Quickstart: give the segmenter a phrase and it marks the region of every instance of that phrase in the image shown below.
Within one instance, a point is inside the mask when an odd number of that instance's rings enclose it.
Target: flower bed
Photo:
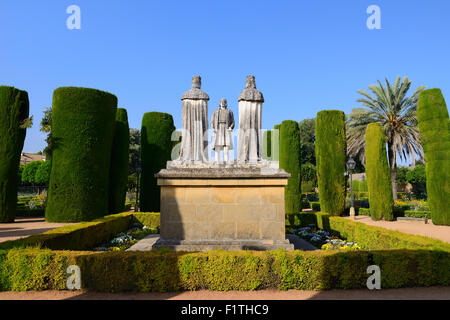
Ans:
[[[154,234],[159,233],[159,228],[151,228],[147,226],[137,223],[133,223],[130,230],[118,234],[108,241],[103,243],[100,245],[95,247],[93,251],[123,251],[129,248],[145,237],[150,234]]]
[[[304,227],[295,229],[292,234],[296,235],[315,246],[316,248],[320,248],[324,250],[357,250],[361,248],[355,243],[353,242],[348,242],[337,237],[336,234],[331,231],[326,231],[321,229],[317,229],[315,225],[311,224],[311,225]]]

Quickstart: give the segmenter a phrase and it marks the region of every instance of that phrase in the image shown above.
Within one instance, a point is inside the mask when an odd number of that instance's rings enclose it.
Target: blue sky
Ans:
[[[150,111],[171,112],[177,127],[181,126],[181,94],[190,88],[192,75],[202,75],[202,89],[210,95],[209,111],[210,115],[222,97],[227,98],[230,108],[237,114],[237,97],[245,85],[245,75],[255,75],[258,89],[262,91],[266,101],[263,107],[263,128],[269,128],[285,119],[298,120],[314,117],[317,112],[324,109],[339,109],[348,113],[356,106],[357,91],[386,77],[393,81],[397,75],[409,77],[413,82],[413,89],[422,84],[441,88],[445,97],[450,96],[450,23],[448,19],[450,0],[411,1],[352,0],[346,1],[288,1],[240,0],[217,1],[209,0],[171,1],[39,0],[0,0],[0,85],[10,85],[28,91],[35,126],[28,130],[24,152],[37,152],[45,147],[45,135],[39,131],[39,123],[45,106],[51,106],[53,89],[62,86],[77,86],[97,88],[115,94],[119,100],[119,107],[128,108],[130,127],[139,128],[143,113]],[[66,7],[75,4],[81,8],[81,30],[69,30],[66,26]],[[374,4],[381,8],[381,30],[370,30],[366,27],[367,7]]]

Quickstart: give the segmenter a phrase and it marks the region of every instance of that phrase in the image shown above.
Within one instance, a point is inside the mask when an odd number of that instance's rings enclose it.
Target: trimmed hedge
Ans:
[[[166,162],[171,159],[171,154],[174,143],[171,139],[172,134],[175,128],[172,116],[170,114],[158,112],[149,112],[144,114],[142,121],[141,136],[141,152],[142,172],[140,182],[140,189],[139,202],[141,211],[160,211],[160,188],[157,184],[157,180],[154,175],[162,169],[166,167]]]
[[[329,221],[328,223],[329,216],[327,213],[317,212],[313,213],[307,212],[299,212],[301,213],[286,214],[286,229],[289,229],[290,232],[293,229],[303,227],[313,224],[317,226],[318,228],[322,229],[329,230]]]
[[[379,123],[371,123],[367,126],[365,140],[366,145],[365,149],[366,159],[366,174],[369,193],[370,213],[372,220],[380,220],[382,219],[390,221],[394,219],[393,210],[394,201],[393,201],[390,171],[387,158],[386,145],[386,140],[385,135],[381,126]]]
[[[417,110],[418,125],[422,139],[422,145],[425,153],[426,173],[426,185],[429,205],[431,210],[431,217],[434,224],[441,225],[450,225],[450,124],[449,115],[445,101],[440,89],[431,89],[420,92]]]
[[[320,208],[320,202],[310,202],[310,208],[314,211],[320,211],[321,209],[320,210],[321,206]]]
[[[438,240],[391,231],[338,217],[331,217],[322,213],[300,213],[297,218],[304,224],[313,224],[316,216],[316,223],[327,221],[332,229],[346,235],[348,241],[355,241],[361,246],[368,246],[377,250],[363,251],[327,251],[319,250],[310,252],[300,251],[224,251],[220,250],[194,253],[158,251],[142,252],[121,251],[115,252],[52,251],[48,249],[22,248],[24,239],[16,240],[14,246],[0,247],[0,290],[65,290],[67,277],[66,270],[68,265],[76,264],[81,268],[82,288],[92,290],[108,292],[133,291],[148,292],[166,292],[184,290],[254,290],[267,288],[313,290],[366,288],[367,266],[375,264],[381,267],[381,288],[417,287],[421,286],[450,285],[450,245]],[[134,220],[159,224],[158,213],[123,213],[106,217],[95,222],[82,223],[53,230],[47,233],[63,236],[71,233],[71,241],[76,242],[98,232],[100,225],[114,221],[117,225],[128,219],[128,223]],[[387,248],[398,248],[393,250],[378,251]],[[85,228],[85,235],[79,234]]]
[[[344,212],[345,206],[346,179],[344,175],[346,168],[346,146],[345,123],[345,116],[344,112],[335,110],[325,110],[317,113],[315,128],[315,136],[316,140],[315,145],[318,180],[319,196],[322,211],[334,216],[339,216]]]
[[[27,92],[8,86],[0,86],[0,223],[13,222],[16,215],[16,206],[18,183],[18,175],[21,152],[23,147],[27,129],[22,126],[29,116],[29,101]]]
[[[125,204],[128,180],[129,162],[129,129],[127,113],[126,109],[118,108],[116,115],[115,128],[111,154],[110,172],[109,181],[109,213],[113,214],[114,213],[123,212]]]
[[[372,226],[359,222],[353,221],[349,219],[340,217],[329,217],[330,229],[337,232],[348,241],[356,242],[361,248],[373,250],[394,249],[426,249],[450,252],[450,244],[440,240],[417,235],[407,234],[397,231],[393,231],[380,227]]]
[[[431,212],[429,211],[420,211],[408,210],[404,211],[404,217],[422,218],[428,218],[431,216]]]
[[[108,214],[109,172],[117,106],[117,97],[109,93],[94,89],[70,87],[63,87],[55,90],[53,95],[52,114],[52,138],[53,142],[52,163],[46,211],[46,221],[63,222],[69,222],[88,221]]]
[[[365,215],[370,216],[370,209],[368,208],[359,208],[358,213],[358,215]]]
[[[288,183],[285,187],[285,210],[286,214],[295,213],[301,211],[302,207],[301,202],[301,191],[300,168],[301,164],[300,153],[300,132],[298,122],[291,120],[286,120],[281,123],[280,132],[279,163],[279,167],[283,169],[292,176],[288,179]]]
[[[270,288],[307,290],[348,289],[366,288],[367,275],[366,270],[369,265],[375,264],[381,267],[381,288],[396,288],[441,285],[447,287],[450,283],[450,276],[448,270],[450,263],[450,256],[448,252],[424,250],[352,251],[345,252],[329,251],[318,251],[306,252],[298,250],[288,252],[281,250],[260,252],[250,251],[216,251],[189,253],[177,252],[122,252],[90,253],[61,251],[35,250],[12,250],[7,253],[0,253],[0,290],[59,290],[65,288],[67,276],[65,272],[68,265],[75,264],[81,268],[81,284],[84,289],[106,292],[137,291],[142,292],[172,292],[182,290],[197,290],[201,289],[222,291],[233,290],[254,290]]]

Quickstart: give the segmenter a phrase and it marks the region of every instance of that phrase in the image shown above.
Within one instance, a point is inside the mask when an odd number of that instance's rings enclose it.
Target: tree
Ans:
[[[46,156],[46,160],[51,160],[53,144],[52,141],[52,108],[50,107],[45,109],[43,118],[41,120],[40,127],[41,125],[40,131],[48,133],[47,134],[47,139],[46,137],[47,147],[43,150],[43,154]]]
[[[166,166],[166,162],[171,159],[171,154],[173,145],[173,141],[171,140],[172,134],[175,130],[172,116],[170,114],[158,112],[148,112],[143,115],[141,131],[141,152],[142,172],[140,182],[140,194],[139,201],[141,211],[150,212],[160,212],[160,188],[157,184],[157,179],[153,176]]]
[[[393,212],[393,199],[389,166],[387,161],[386,146],[386,141],[382,127],[379,123],[372,123],[367,126],[365,139],[366,141],[366,173],[369,193],[370,213],[372,220],[378,220],[382,219],[390,221],[394,219]]]
[[[315,128],[316,144],[315,148],[318,177],[318,181],[319,195],[321,210],[331,215],[338,216],[343,213],[345,206],[346,178],[345,179],[346,162],[345,114],[341,111],[335,110],[325,110],[317,113]]]
[[[43,161],[37,169],[35,174],[34,181],[37,184],[44,185],[48,185],[50,177],[51,169],[51,161],[46,160],[48,161]]]
[[[417,199],[425,199],[427,198],[426,189],[426,180],[425,165],[416,165],[415,167],[410,170],[406,173],[406,180],[412,185],[413,189],[414,197]]]
[[[0,223],[5,222],[13,222],[15,218],[17,197],[18,179],[17,175],[19,170],[20,158],[26,134],[26,128],[31,126],[32,120],[29,116],[29,101],[27,92],[13,87],[5,86],[0,86]]]
[[[420,93],[417,113],[420,132],[422,136],[422,140],[425,153],[426,169],[426,185],[428,201],[431,211],[431,217],[434,224],[443,225],[450,225],[450,122],[448,110],[444,98],[440,89],[430,89]]]
[[[129,131],[128,118],[126,109],[120,108],[117,110],[113,144],[112,147],[110,167],[109,190],[109,212],[110,214],[122,212],[124,210],[126,195],[128,181],[129,161]]]
[[[35,184],[36,182],[36,173],[41,165],[44,161],[32,161],[24,166],[24,168],[22,172],[22,182],[24,183],[31,184]]]
[[[356,100],[369,109],[359,108],[353,109],[346,122],[347,130],[348,150],[348,154],[354,157],[359,156],[362,162],[364,162],[365,152],[365,141],[364,137],[367,126],[370,123],[378,122],[382,125],[386,138],[388,149],[388,155],[391,174],[391,182],[394,199],[397,199],[396,171],[397,165],[397,154],[402,160],[411,159],[414,165],[417,156],[423,159],[423,151],[420,142],[420,135],[417,127],[416,110],[419,93],[426,87],[422,85],[416,89],[411,96],[405,97],[411,85],[411,81],[406,77],[400,82],[400,77],[397,77],[393,87],[386,78],[386,87],[379,80],[377,85],[370,85],[369,88],[375,96],[373,97],[363,89],[357,92],[364,97]]]
[[[94,89],[74,87],[62,87],[55,90],[53,94],[52,113],[52,137],[53,141],[52,164],[48,194],[48,200],[45,213],[47,221],[58,222],[75,222],[92,220],[106,215],[108,211],[110,163],[115,124],[117,105],[117,97],[110,93]]]
[[[131,128],[129,130],[130,143],[129,141],[129,174],[133,174],[136,173],[136,170],[140,162],[140,130]]]
[[[286,214],[297,213],[301,211],[301,192],[300,169],[301,164],[300,155],[300,130],[297,122],[292,120],[286,120],[281,123],[280,131],[279,166],[291,175],[285,188],[285,210]]]
[[[305,119],[299,122],[300,137],[300,141],[301,155],[300,157],[302,165],[308,163],[312,163],[310,164],[316,165],[315,147],[315,118],[310,119]]]

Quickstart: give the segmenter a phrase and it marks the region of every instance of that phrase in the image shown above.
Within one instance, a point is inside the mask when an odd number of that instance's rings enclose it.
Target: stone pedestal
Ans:
[[[216,249],[235,250],[271,250],[282,248],[293,250],[293,246],[285,237],[284,187],[287,183],[288,174],[283,170],[266,165],[240,166],[236,164],[222,165],[203,165],[196,167],[177,167],[168,162],[168,169],[163,169],[156,175],[161,191],[161,238],[154,244],[153,248],[167,247],[180,251],[199,251]]]

